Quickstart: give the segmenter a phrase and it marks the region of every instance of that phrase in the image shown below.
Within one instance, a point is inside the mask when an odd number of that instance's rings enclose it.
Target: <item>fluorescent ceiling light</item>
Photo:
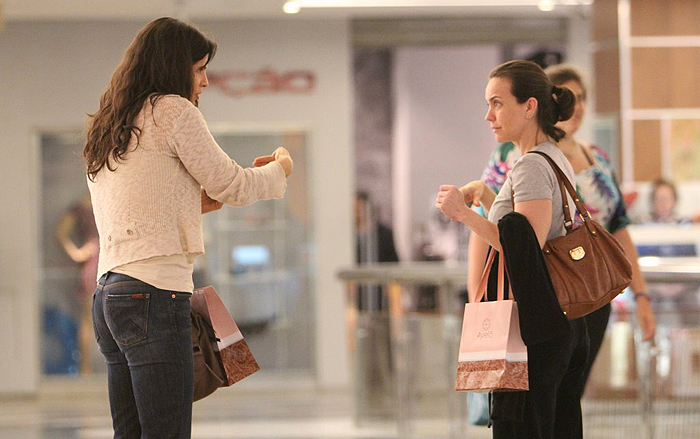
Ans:
[[[299,12],[301,8],[298,2],[296,1],[287,1],[283,6],[283,11],[286,13],[291,14],[295,14]]]
[[[578,5],[591,5],[594,0],[290,0],[285,3],[284,7],[284,11],[288,13],[295,13],[304,8],[402,8],[425,7],[489,7],[493,6],[504,7],[531,6],[536,6],[543,10],[552,10],[555,5],[575,6]]]
[[[555,8],[555,4],[553,0],[540,0],[538,6],[538,8],[542,11],[551,11]]]

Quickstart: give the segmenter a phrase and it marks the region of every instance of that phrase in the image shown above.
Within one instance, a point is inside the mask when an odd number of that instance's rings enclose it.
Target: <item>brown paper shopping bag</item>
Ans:
[[[528,390],[527,349],[521,338],[517,305],[514,300],[504,300],[504,268],[503,257],[499,257],[497,300],[481,302],[485,295],[488,276],[494,261],[496,251],[492,249],[473,302],[466,304],[459,353],[456,387],[457,391],[474,391],[478,392],[499,391]]]
[[[195,380],[195,401],[212,393],[218,387],[227,387],[260,370],[260,368],[235,322],[212,285],[195,290],[190,300],[192,309]]]

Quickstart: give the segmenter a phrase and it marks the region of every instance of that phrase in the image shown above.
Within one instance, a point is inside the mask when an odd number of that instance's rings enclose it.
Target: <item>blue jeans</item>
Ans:
[[[126,275],[108,272],[100,278],[94,296],[92,313],[97,342],[108,366],[108,389],[115,439],[190,439],[193,395],[193,363],[189,293],[162,290]]]

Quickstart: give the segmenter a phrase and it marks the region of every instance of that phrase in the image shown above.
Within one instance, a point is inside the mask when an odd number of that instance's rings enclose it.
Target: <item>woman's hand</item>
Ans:
[[[222,209],[223,203],[215,200],[209,197],[204,189],[205,188],[201,188],[201,208],[202,214],[204,214],[212,211]]]
[[[459,188],[460,192],[463,196],[465,204],[469,205],[471,203],[476,206],[481,206],[481,198],[484,192],[484,188],[487,186],[480,180],[475,180]]]
[[[275,161],[279,162],[283,169],[285,173],[285,177],[288,177],[291,173],[293,169],[293,162],[289,153],[284,147],[278,147],[274,153],[270,155],[257,157],[252,164],[256,167],[260,167],[272,162]]]
[[[642,337],[643,341],[648,341],[654,337],[656,328],[656,320],[648,296],[644,295],[636,296],[636,308],[637,320],[642,332]]]
[[[456,186],[450,185],[442,185],[437,197],[436,206],[446,217],[453,221],[459,221],[465,217],[465,210],[469,209],[466,204],[464,196]]]
[[[460,188],[460,191],[464,197],[464,202],[468,205],[471,203],[476,206],[483,206],[486,211],[489,212],[496,198],[496,193],[485,183],[480,180],[475,180]]]

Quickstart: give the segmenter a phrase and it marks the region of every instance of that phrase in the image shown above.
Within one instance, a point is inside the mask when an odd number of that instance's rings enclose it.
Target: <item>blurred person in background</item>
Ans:
[[[626,227],[630,223],[622,195],[616,180],[613,168],[606,153],[600,148],[586,143],[574,137],[581,125],[586,111],[587,90],[581,74],[571,66],[561,64],[548,67],[545,71],[553,84],[570,89],[576,97],[574,112],[571,118],[555,125],[566,133],[559,141],[557,145],[572,166],[575,173],[576,188],[580,198],[593,218],[602,225],[621,243],[633,269],[633,276],[631,286],[635,298],[637,319],[642,332],[643,340],[650,340],[655,334],[656,323],[650,300],[647,284],[639,268],[637,250]],[[522,155],[512,142],[501,144],[495,149],[483,174],[482,181],[495,192],[499,192],[509,173]],[[590,352],[585,374],[584,386],[603,340],[611,312],[611,305],[609,304],[585,317],[590,340]],[[481,272],[485,263],[488,246],[479,236],[472,234],[470,239],[468,256],[468,288],[472,295],[476,290]],[[577,225],[582,225],[579,215],[576,215]],[[581,397],[584,390],[582,386]]]
[[[395,247],[392,229],[380,222],[378,213],[368,193],[360,191],[355,194],[354,204],[356,239],[356,263],[360,265],[387,262],[398,262],[399,260]],[[358,309],[362,311],[378,311],[387,309],[386,296],[383,286],[377,285],[360,285],[358,289]]]
[[[76,293],[76,298],[80,308],[78,331],[79,368],[80,374],[92,373],[91,362],[95,343],[92,322],[92,295],[95,289],[99,254],[99,237],[95,222],[89,192],[83,197],[72,205],[61,218],[56,228],[56,237],[66,253],[79,267],[78,287]],[[78,245],[73,238],[77,238]]]
[[[380,221],[377,209],[367,192],[360,191],[355,194],[355,202],[354,206],[355,214],[355,224],[357,236],[356,259],[356,263],[391,262],[398,262],[399,259],[395,247],[393,233],[392,229]]]
[[[260,200],[283,197],[293,164],[287,150],[279,147],[273,154],[255,159],[255,168],[242,168],[217,145],[197,105],[200,94],[208,84],[206,69],[216,51],[216,44],[190,25],[171,18],[160,18],[149,23],[139,32],[125,53],[100,101],[99,110],[90,118],[84,155],[87,162],[87,176],[100,243],[98,271],[99,281],[93,297],[93,318],[98,345],[107,362],[109,395],[115,439],[190,439],[193,395],[193,357],[191,337],[190,298],[193,289],[192,274],[195,257],[204,252],[201,215],[227,204],[241,206]]]
[[[358,380],[362,380],[367,387],[363,394],[366,406],[381,410],[382,402],[392,391],[393,364],[390,338],[388,286],[370,283],[357,285],[357,296],[356,301],[358,314],[350,316],[348,327],[360,327],[356,339],[359,347],[365,354],[358,356]],[[359,191],[355,193],[354,203],[356,240],[356,264],[363,265],[382,263],[394,263],[399,261],[395,247],[392,229],[380,221],[379,211],[367,192]],[[356,338],[351,335],[351,340]]]
[[[679,323],[686,327],[697,327],[700,323],[700,297],[698,293],[700,284],[683,282],[684,283],[655,283],[650,291],[656,299],[657,305],[660,310],[659,317],[661,324],[672,326]],[[678,198],[677,188],[672,182],[659,177],[652,182],[649,198],[649,213],[643,217],[642,224],[646,224],[653,228],[659,227],[666,228],[689,223],[695,219],[691,218],[683,218],[677,214],[676,209]],[[694,243],[686,243],[663,242],[640,246],[640,253],[645,256],[666,257],[697,257],[697,249]],[[698,219],[698,212],[693,216]]]
[[[683,222],[683,219],[678,216],[676,212],[676,207],[678,200],[677,190],[674,184],[664,179],[660,178],[655,180],[652,184],[650,196],[650,208],[649,217],[643,222],[652,223],[658,223],[677,224]]]

